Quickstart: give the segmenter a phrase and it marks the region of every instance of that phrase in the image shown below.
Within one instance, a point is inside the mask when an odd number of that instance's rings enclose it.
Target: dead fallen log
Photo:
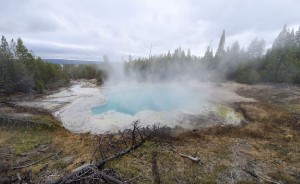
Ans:
[[[114,142],[112,141],[113,137],[111,134],[107,136],[109,140],[106,146],[102,145],[104,139],[100,138],[99,146],[97,146],[102,156],[102,160],[96,161],[92,164],[81,166],[69,174],[59,179],[55,184],[59,184],[70,183],[78,182],[78,183],[86,181],[97,181],[97,183],[101,183],[101,179],[111,183],[115,183],[118,184],[123,182],[113,177],[108,175],[101,171],[104,165],[108,162],[119,158],[127,154],[141,146],[148,140],[154,136],[155,134],[159,132],[161,128],[155,125],[151,128],[147,127],[147,128],[140,129],[138,126],[138,120],[133,125],[133,129],[130,131],[128,131],[128,135],[130,136],[131,146],[125,148],[118,151],[118,149],[113,149],[117,152],[110,157],[103,156],[103,150],[99,149],[101,147],[111,147],[115,148]],[[124,135],[122,134],[122,138],[121,143],[126,142]],[[142,131],[145,135],[140,135]],[[95,154],[94,151],[92,158]],[[124,145],[128,145],[126,144],[124,143]],[[137,132],[140,131],[140,133]]]
[[[275,184],[279,184],[281,183],[265,178],[267,177],[262,176],[259,174],[253,169],[252,170],[254,171],[251,171],[247,169],[245,169],[243,168],[244,171],[248,173],[254,177],[259,178],[270,183]]]
[[[147,139],[151,137],[154,134],[151,134],[140,142],[130,147],[123,150],[122,150],[114,155],[106,159],[102,160],[99,161],[94,164],[99,168],[99,169],[103,167],[107,162],[114,160],[123,156],[124,155],[129,153],[135,149],[136,149],[145,143]]]
[[[128,148],[122,150],[111,156],[107,158],[96,162],[95,165],[100,169],[108,162],[116,159],[121,157],[126,154],[127,154],[136,149],[142,145],[148,140],[152,137],[157,133],[159,132],[161,128],[155,125],[153,127],[152,131],[147,135],[143,137],[144,136],[141,136],[141,140],[137,143],[136,136],[136,131],[137,131],[140,129],[136,126],[138,126],[138,122],[134,122],[134,126],[132,134],[133,135],[131,136],[134,137],[134,141],[132,137],[132,145],[132,146]],[[149,128],[146,129],[149,130]]]

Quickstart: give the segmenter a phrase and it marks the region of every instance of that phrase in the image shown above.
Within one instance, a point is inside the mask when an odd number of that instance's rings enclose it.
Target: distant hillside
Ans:
[[[102,62],[103,61],[91,61],[79,60],[75,60],[59,59],[42,59],[45,61],[56,64],[81,64],[79,65],[84,64],[98,64]]]

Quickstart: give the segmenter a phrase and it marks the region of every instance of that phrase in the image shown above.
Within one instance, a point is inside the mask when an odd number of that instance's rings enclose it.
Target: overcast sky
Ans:
[[[90,60],[102,60],[102,56],[106,53],[112,61],[120,61],[122,57],[127,58],[129,54],[135,57],[147,57],[152,43],[152,53],[157,54],[166,52],[180,46],[184,49],[190,48],[192,53],[196,55],[202,55],[209,44],[216,48],[223,29],[226,29],[226,46],[230,45],[233,41],[238,40],[246,49],[250,41],[256,37],[266,39],[267,45],[271,44],[285,23],[290,28],[298,28],[300,24],[300,0],[172,0],[0,0],[0,33],[8,39],[21,37],[29,49],[42,58],[56,58]]]

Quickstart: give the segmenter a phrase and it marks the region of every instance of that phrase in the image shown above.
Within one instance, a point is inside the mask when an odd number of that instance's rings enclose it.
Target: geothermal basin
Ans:
[[[63,126],[71,131],[80,133],[89,132],[95,134],[110,132],[116,132],[130,127],[133,121],[139,121],[141,126],[153,125],[154,123],[168,126],[172,128],[179,127],[190,129],[208,127],[221,124],[230,124],[237,125],[243,120],[243,116],[230,107],[234,102],[247,101],[254,101],[240,96],[234,92],[241,86],[235,83],[225,83],[221,85],[217,85],[213,83],[193,82],[175,83],[130,83],[108,84],[103,87],[98,87],[90,81],[73,81],[71,87],[50,95],[46,96],[39,100],[35,101],[20,102],[19,105],[28,106],[47,109],[62,122]]]

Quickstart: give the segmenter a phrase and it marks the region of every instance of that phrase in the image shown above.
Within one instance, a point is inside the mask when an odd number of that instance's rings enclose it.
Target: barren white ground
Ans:
[[[172,127],[179,125],[185,128],[192,128],[189,122],[184,122],[184,117],[191,113],[180,110],[176,110],[168,112],[142,111],[133,116],[126,114],[113,111],[109,111],[99,115],[92,115],[91,108],[100,104],[105,103],[106,99],[104,92],[109,89],[117,90],[122,88],[126,88],[127,84],[116,85],[116,84],[105,86],[107,87],[97,87],[90,81],[84,81],[73,81],[71,87],[69,88],[33,101],[19,102],[19,105],[43,108],[52,112],[54,116],[61,120],[63,126],[71,131],[80,133],[87,132],[98,134],[108,132],[113,132],[127,128],[129,128],[133,121],[139,120],[142,126],[152,125],[154,123],[158,123]],[[239,84],[233,83],[225,83],[221,85],[217,85],[213,83],[199,83],[195,82],[191,84],[195,90],[199,91],[207,103],[203,103],[196,114],[203,114],[216,111],[216,110],[212,104],[216,103],[225,104],[242,101],[253,101],[253,99],[244,98],[236,94],[234,91],[243,86]],[[228,113],[225,124],[236,124],[240,123],[240,119],[233,113]]]

